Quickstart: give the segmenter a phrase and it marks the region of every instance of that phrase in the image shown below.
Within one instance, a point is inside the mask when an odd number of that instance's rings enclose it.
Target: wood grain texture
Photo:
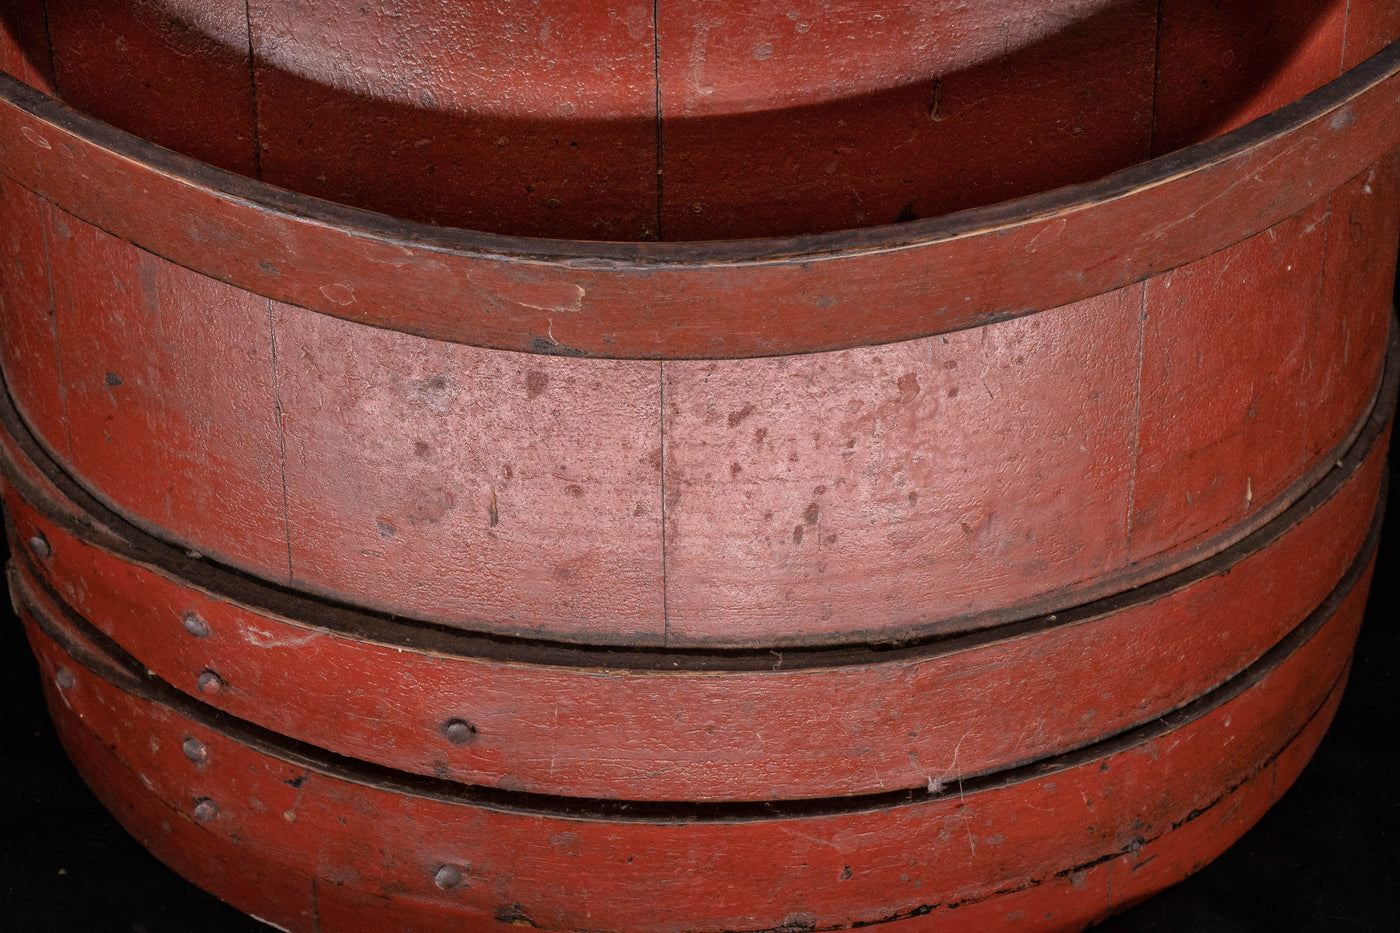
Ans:
[[[1326,259],[1307,380],[1318,389],[1308,414],[1308,456],[1328,447],[1339,434],[1338,408],[1356,410],[1358,385],[1365,373],[1378,371],[1395,278],[1391,254],[1400,249],[1400,152],[1380,162],[1333,194],[1326,241]]]
[[[0,261],[3,265],[0,283],[0,364],[8,389],[29,424],[57,451],[66,457],[70,454],[53,299],[50,279],[47,230],[52,208],[36,196],[8,180],[0,181]]]
[[[131,516],[191,548],[252,568],[275,579],[286,579],[287,553],[268,301],[168,263],[58,211],[52,211],[49,243],[71,465],[90,487]]]
[[[207,831],[240,840],[249,859],[303,866],[303,874],[368,895],[393,895],[405,913],[453,911],[465,918],[523,920],[551,929],[767,929],[802,915],[821,925],[890,920],[996,896],[997,892],[1134,853],[1215,806],[1269,765],[1323,709],[1345,670],[1364,602],[1364,581],[1319,631],[1231,699],[1194,717],[1185,714],[1135,743],[1078,757],[1003,785],[940,794],[907,805],[873,810],[740,822],[603,820],[479,807],[455,800],[387,790],[254,748],[185,714],[122,691],[93,675],[35,628],[30,629],[56,717],[80,716],[103,742],[120,733],[117,758],[150,781],[147,791],[187,814],[206,798],[218,806]],[[435,882],[445,864],[458,868],[446,888]],[[56,687],[60,664],[72,675],[72,687]],[[1245,828],[1226,820],[1222,833]]]
[[[719,19],[706,0],[603,10],[548,2],[502,13],[435,0],[51,4],[52,76],[27,1],[1,7],[0,133],[0,363],[22,416],[0,398],[0,463],[14,564],[9,571],[65,742],[104,800],[152,850],[235,903],[295,930],[539,926],[560,930],[1050,929],[1089,923],[1186,875],[1244,831],[1301,768],[1336,705],[1366,593],[1396,374],[1378,394],[1400,200],[1400,25],[1374,0],[1266,0],[1246,13],[1200,0],[1077,0],[1048,12],[1008,0],[968,9],[934,0],[899,9],[759,3]]]
[[[6,86],[0,133],[5,174],[90,222],[182,264],[273,298],[342,317],[457,342],[542,353],[615,357],[720,358],[798,353],[893,342],[982,324],[1083,299],[1200,258],[1263,230],[1321,199],[1400,142],[1400,122],[1394,104],[1400,46],[1353,69],[1304,106],[1265,118],[1234,134],[1078,189],[1065,189],[951,217],[824,236],[697,245],[595,244],[502,238],[419,226],[344,209],[221,174],[118,134],[14,83]]]
[[[54,92],[52,52],[45,20],[45,0],[0,0],[0,70],[37,89],[50,93]]]
[[[1121,522],[1134,495],[1134,560],[1184,545],[1271,502],[1325,452],[1304,453],[1304,426],[1338,439],[1370,397],[1369,368],[1339,370],[1327,384],[1313,380],[1306,364],[1318,307],[1327,216],[1319,206],[1251,241],[1149,284],[1140,410],[1135,393],[1139,289],[945,338],[802,359],[670,365],[667,378],[667,627],[646,587],[659,583],[660,538],[659,399],[655,365],[551,360],[519,372],[521,357],[434,344],[283,307],[282,365],[292,560],[308,585],[346,595],[356,593],[362,573],[407,553],[427,563],[420,580],[376,573],[395,591],[361,594],[377,605],[509,633],[550,632],[573,639],[648,638],[683,643],[768,643],[917,626],[1022,601],[1102,576],[1126,564]],[[491,602],[486,582],[511,578],[486,566],[453,575],[462,548],[488,562],[559,557],[553,595]],[[270,544],[257,554],[218,534],[184,531],[180,539],[276,578],[285,575],[286,557]],[[611,610],[568,605],[575,571],[634,581]],[[997,490],[1028,508],[1026,475],[1044,498],[1042,512],[1017,512],[1031,538],[989,530]],[[96,395],[69,392],[82,444],[96,444],[113,386]],[[266,465],[246,479],[233,469],[219,480],[264,497],[276,517],[279,477]],[[182,366],[230,370],[213,342],[181,348]],[[230,392],[195,383],[187,401],[172,387],[164,404],[223,405]],[[1220,494],[1192,488],[1193,501],[1180,509],[1179,466],[1186,461]],[[200,327],[201,301],[165,304],[171,327]],[[1358,345],[1382,345],[1384,317],[1357,303],[1370,330],[1357,333]],[[1349,223],[1386,224],[1384,201],[1349,207]],[[243,407],[275,427],[274,399],[265,387]],[[1328,271],[1337,283],[1368,274],[1339,252]],[[238,341],[248,353],[267,353],[251,315]],[[635,527],[615,564],[597,562],[624,527]],[[1384,301],[1370,293],[1337,298],[1321,312],[1328,323],[1353,299]],[[1277,308],[1269,319],[1232,313],[1256,301]],[[1003,552],[1012,539],[1025,541],[1022,573]],[[212,497],[205,506],[237,522],[236,503]],[[517,471],[554,480],[528,491],[512,478]],[[272,455],[267,434],[260,442],[215,445]],[[604,478],[605,501],[583,500],[592,477]],[[124,328],[103,338],[113,349],[142,332]],[[871,366],[909,358],[883,381]],[[107,488],[106,494],[137,516],[150,513]],[[1237,456],[1240,443],[1273,460],[1257,463]],[[589,435],[610,440],[579,463]],[[554,426],[516,430],[548,410]],[[1255,331],[1222,341],[1229,320]],[[999,548],[996,561],[973,561],[979,546]],[[1103,498],[1097,512],[1084,512],[1084,491]],[[422,422],[413,439],[398,430],[411,416]],[[997,570],[994,579],[966,576],[976,566]],[[578,541],[572,556],[554,551],[565,540]],[[156,461],[126,462],[136,476]],[[1246,348],[1260,358],[1246,366],[1238,358]],[[131,480],[141,494],[155,477]],[[845,359],[856,368],[822,371]]]
[[[1137,464],[1132,509],[1132,557],[1136,559],[1190,542],[1222,524],[1243,519],[1258,501],[1269,501],[1296,476],[1305,459],[1309,410],[1324,397],[1309,383],[1307,365],[1315,334],[1328,216],[1323,203],[1245,242],[1148,282],[1146,286]],[[1384,330],[1368,339],[1383,342]]]
[[[388,899],[341,885],[318,883],[266,859],[254,863],[237,841],[211,833],[149,793],[127,767],[71,716],[54,717],[65,745],[83,773],[101,773],[106,779],[94,792],[136,838],[190,880],[242,910],[268,916],[295,933],[374,931],[388,924],[417,933],[456,933],[462,926],[460,914],[417,903],[409,913]],[[1137,850],[1063,876],[1057,876],[977,902],[884,923],[876,928],[889,933],[924,933],[929,930],[978,932],[991,929],[1030,930],[1041,922],[1068,927],[1098,919],[1131,905],[1210,861],[1259,818],[1265,808],[1285,792],[1322,737],[1342,694],[1340,684],[1320,711],[1272,763],[1166,837],[1147,842]],[[519,929],[510,912],[501,918],[474,919],[472,929],[493,930]]]
[[[1042,314],[926,340],[801,357],[715,363],[677,362],[666,365],[667,499],[667,604],[672,644],[781,644],[855,633],[867,638],[887,637],[990,608],[1023,602],[1110,572],[1127,564],[1127,511],[1133,456],[1141,287],[1132,287]]]
[[[1388,0],[1350,0],[1347,15],[1347,26],[1344,68],[1349,69],[1382,50],[1385,46],[1400,37],[1400,8]]]
[[[56,83],[67,103],[149,141],[219,167],[250,176],[256,175],[254,101],[244,5],[220,0],[126,0],[98,3],[81,0],[44,0],[48,26],[52,38]]]
[[[501,12],[435,0],[396,0],[369,8],[344,0],[232,5],[190,0],[159,4],[136,0],[94,5],[55,0],[48,12],[65,99],[84,110],[183,153],[308,194],[425,222],[512,234],[601,240],[700,239],[804,234],[928,217],[1088,180],[1236,127],[1316,88],[1371,52],[1389,27],[1377,3],[1340,0],[1265,0],[1245,10],[1200,0],[1079,0],[1050,6],[1011,0],[967,6],[932,0],[882,10],[851,3],[760,3],[737,11],[710,0],[588,11],[555,4]]]
[[[973,7],[936,0],[920,0],[894,8],[882,8],[845,0],[817,3],[802,0],[781,4],[761,0],[735,9],[715,0],[679,0],[658,7],[661,53],[659,74],[665,115],[670,120],[783,110],[795,106],[831,103],[995,61],[1038,41],[1073,40],[1063,34],[1086,21],[1097,23],[1117,15],[1115,0],[1081,0],[1059,5],[1052,16],[1042,5],[1014,0],[991,0]],[[1137,52],[1127,40],[1122,48],[1105,52],[1133,60]]]
[[[48,583],[151,671],[183,691],[254,722],[333,751],[417,773],[537,793],[649,799],[793,798],[835,793],[864,793],[982,771],[1122,729],[1185,701],[1254,659],[1309,611],[1341,576],[1364,536],[1377,496],[1394,396],[1394,374],[1354,445],[1306,495],[1267,525],[1215,557],[1122,596],[964,638],[869,653],[768,650],[694,658],[666,651],[630,659],[625,651],[570,655],[529,643],[501,653],[463,633],[441,638],[413,623],[343,610],[251,581],[152,540],[97,505],[41,455],[10,415],[0,450],[17,553],[32,552]],[[444,732],[454,718],[473,724],[470,741],[456,746]],[[184,624],[199,618],[211,634],[193,638]],[[208,691],[199,679],[212,671],[217,687]],[[44,539],[46,557],[23,541]],[[1102,657],[1129,659],[1103,669]]]
[[[601,5],[554,2],[499,8],[439,0],[399,0],[370,6],[351,0],[285,3],[255,0],[249,6],[257,80],[261,167],[265,180],[300,192],[428,223],[529,236],[609,240],[656,239],[656,107],[652,4]]]
[[[1224,133],[1296,100],[1341,74],[1350,0],[1273,0],[1245,5],[1197,0],[1163,0],[1160,7],[1152,153],[1161,154]]]
[[[664,642],[659,363],[586,361],[488,351],[357,326],[289,306],[276,306],[275,327],[286,448],[288,513],[292,565],[297,582],[369,605],[465,627],[599,643],[660,644]]]
[[[920,2],[894,7],[847,2],[756,3],[740,9],[714,1],[658,4],[658,92],[663,120],[661,228],[666,239],[692,240],[815,233],[931,217],[1103,176],[1149,157],[1157,6],[1153,2],[1089,0],[1053,4]]]
[[[71,716],[53,715],[55,729],[81,774],[100,773],[106,780],[90,782],[89,789],[127,832],[161,861],[188,880],[256,918],[274,920],[281,928],[309,933],[326,933],[333,928],[319,926],[316,884],[281,864],[248,858],[245,848],[234,840],[210,835],[200,824],[153,794],[132,791],[143,786],[138,778],[111,750],[94,741],[93,734]]]
[[[1299,496],[1360,421],[1374,393],[1385,332],[1385,279],[1370,251],[1327,243],[1332,220],[1326,200],[1248,241],[1143,284],[1029,317],[926,340],[792,358],[705,362],[591,361],[477,349],[359,325],[267,300],[181,268],[53,209],[46,241],[58,314],[48,321],[42,284],[15,277],[11,287],[32,297],[0,309],[29,353],[53,354],[18,372],[17,403],[50,452],[101,500],[156,535],[264,577],[377,609],[482,632],[593,644],[771,646],[895,639],[978,627],[1072,605],[1152,579],[1232,543]],[[1382,236],[1396,225],[1394,197],[1365,195],[1366,175],[1339,196],[1348,238]],[[1364,365],[1348,366],[1354,340]]]
[[[143,665],[175,688],[242,718],[337,753],[425,775],[539,793],[580,797],[684,800],[783,799],[878,791],[981,773],[1106,736],[1162,715],[1251,664],[1305,617],[1343,577],[1371,527],[1385,450],[1382,437],[1359,472],[1328,495],[1276,520],[1287,530],[1266,530],[1263,540],[1147,591],[963,644],[935,645],[853,665],[784,669],[781,651],[768,670],[675,673],[514,664],[387,645],[211,597],[178,577],[87,544],[13,494],[5,498],[19,552],[33,536],[43,536],[52,555],[33,559],[46,583]],[[464,746],[448,742],[443,728],[458,717],[476,729]],[[194,638],[183,625],[193,613],[211,632]],[[220,686],[202,690],[200,677],[215,672]]]

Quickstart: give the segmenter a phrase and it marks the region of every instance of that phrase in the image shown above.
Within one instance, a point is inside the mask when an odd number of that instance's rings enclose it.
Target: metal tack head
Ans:
[[[460,745],[471,741],[476,735],[476,728],[464,719],[453,719],[445,723],[443,731],[449,742],[455,745]]]
[[[202,798],[197,801],[193,811],[193,816],[200,821],[210,821],[217,817],[219,812],[219,807],[214,801],[208,798]]]
[[[42,559],[48,559],[52,554],[52,549],[50,544],[46,538],[41,532],[31,537],[28,543],[31,550],[36,556]]]
[[[188,759],[197,764],[202,764],[207,761],[209,753],[207,747],[199,740],[193,737],[189,737],[184,740],[182,747],[183,752]]]
[[[461,867],[450,864],[444,864],[435,872],[434,881],[437,887],[444,890],[460,886],[464,880],[464,872]]]
[[[69,689],[74,686],[75,680],[73,673],[67,666],[62,666],[57,669],[55,676],[55,680],[58,686],[63,689]]]
[[[207,695],[218,693],[223,687],[223,682],[217,673],[211,670],[206,670],[200,674],[197,680],[197,685],[200,692]]]
[[[208,624],[197,612],[189,611],[183,617],[183,625],[186,631],[195,637],[200,638],[206,637],[211,633]]]

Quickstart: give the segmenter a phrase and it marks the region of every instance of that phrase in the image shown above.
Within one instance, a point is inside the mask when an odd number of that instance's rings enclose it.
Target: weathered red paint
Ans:
[[[415,903],[408,917],[392,900],[345,886],[308,880],[279,863],[249,859],[240,843],[212,832],[148,792],[112,752],[69,716],[55,717],[69,751],[84,773],[101,773],[108,779],[94,788],[98,796],[138,840],[189,879],[241,909],[270,918],[296,933],[324,930],[378,930],[388,926],[425,933],[460,930],[463,920],[457,913]],[[1194,819],[1128,853],[1063,876],[1048,877],[984,901],[960,904],[957,908],[882,924],[878,929],[892,933],[934,930],[979,932],[990,929],[1030,929],[1040,922],[1068,929],[1101,919],[1146,897],[1216,857],[1287,790],[1321,738],[1341,696],[1340,684],[1320,711],[1272,762]],[[520,929],[510,919],[474,918],[473,929]]]
[[[1258,236],[1191,265],[1147,281],[1138,406],[1137,465],[1132,486],[1130,557],[1135,560],[1201,537],[1220,525],[1243,520],[1258,503],[1271,501],[1305,466],[1309,416],[1322,396],[1296,393],[1294,386],[1311,384],[1308,362],[1316,331],[1329,214],[1322,203]],[[1249,305],[1236,301],[1231,286],[1242,281],[1254,283]],[[1323,313],[1328,320],[1341,309],[1328,308]],[[1346,370],[1353,379],[1366,371]]]
[[[757,644],[828,638],[858,626],[866,639],[929,626],[987,608],[984,595],[997,592],[1005,606],[1113,572],[1127,564],[1125,521],[1132,468],[1141,287],[1132,287],[1032,317],[925,340],[801,357],[724,362],[669,362],[665,372],[668,630],[671,644],[704,644],[718,637]]]
[[[668,3],[577,10],[561,4],[515,16],[437,0],[398,0],[369,7],[343,0],[232,5],[199,0],[90,4],[53,0],[14,23],[53,56],[65,101],[134,134],[203,160],[307,194],[431,223],[511,234],[603,240],[688,240],[812,233],[929,217],[1091,179],[1245,123],[1322,85],[1400,33],[1381,0],[1265,0],[1244,8],[1198,0],[1077,0],[1048,7],[1014,0],[957,7],[931,1],[885,10],[849,2],[765,4]]]
[[[44,26],[45,0],[0,0],[0,71],[10,75],[37,89],[50,93],[54,91],[52,52],[48,36]]]
[[[1343,54],[1352,26],[1351,7],[1357,8],[1357,20],[1383,4],[1382,0],[1276,0],[1259,4],[1224,4],[1200,0],[1163,0],[1160,6],[1153,119],[1153,154],[1160,154],[1219,135],[1288,104],[1337,77],[1343,70]]]
[[[288,559],[294,582],[380,608],[426,616],[460,626],[589,642],[664,644],[660,363],[644,361],[592,361],[503,353],[366,328],[280,304],[273,309],[283,431]]]
[[[742,12],[725,3],[659,3],[657,79],[661,114],[661,233],[668,240],[709,240],[817,233],[931,217],[1097,178],[1150,157],[1157,7],[1154,0],[1077,0],[1049,5],[1018,2],[877,6],[853,0],[748,4]]]
[[[480,230],[595,240],[655,240],[657,215],[655,47],[651,4],[552,4],[515,10],[446,0],[394,0],[370,6],[356,0],[328,0],[311,4],[256,0],[247,6],[256,72],[262,179],[293,190],[424,222]]]
[[[263,747],[255,748],[181,712],[127,693],[90,672],[91,649],[72,656],[31,626],[56,718],[82,717],[64,728],[79,761],[91,754],[86,729],[105,745],[121,734],[116,758],[150,782],[147,791],[185,815],[206,798],[219,808],[207,831],[241,840],[247,859],[275,863],[365,896],[392,896],[403,919],[448,911],[473,919],[522,919],[550,929],[768,929],[803,915],[818,928],[890,920],[918,911],[934,912],[1126,855],[1162,839],[1268,768],[1324,707],[1345,672],[1364,601],[1364,579],[1325,626],[1236,696],[1193,719],[1185,713],[1140,741],[1010,779],[1008,784],[960,793],[953,787],[904,805],[740,820],[591,818],[563,813],[500,808],[382,786]],[[41,595],[26,590],[27,612],[48,616],[47,630],[83,641],[54,620]],[[459,870],[445,891],[434,882],[444,864]],[[73,674],[72,688],[55,687],[60,664]],[[853,849],[842,842],[857,835],[862,843]]]
[[[1400,34],[1400,8],[1388,0],[1351,0],[1347,10],[1347,22],[1343,62],[1344,69],[1350,69],[1380,51]]]
[[[901,340],[957,329],[1076,301],[1200,258],[1292,216],[1365,169],[1400,141],[1400,123],[1393,109],[1400,47],[1390,47],[1300,104],[1205,144],[1095,182],[943,218],[811,237],[704,244],[593,244],[490,236],[410,224],[292,195],[154,149],[0,76],[4,99],[0,133],[4,174],[88,221],[178,263],[267,296],[338,316],[445,340],[533,352],[614,357],[715,358],[797,353]],[[1197,205],[1189,214],[1175,216],[1179,204]]]
[[[1320,389],[1308,414],[1308,459],[1337,441],[1338,409],[1355,410],[1363,374],[1381,372],[1383,346],[1363,335],[1380,332],[1377,318],[1389,316],[1396,272],[1391,258],[1400,248],[1397,224],[1379,219],[1400,216],[1400,154],[1394,154],[1332,194],[1326,242],[1326,258],[1307,379]]]
[[[1028,317],[929,339],[791,358],[704,362],[594,361],[490,351],[357,325],[252,295],[157,258],[10,187],[17,220],[46,209],[42,249],[51,274],[7,279],[4,317],[35,363],[2,359],[18,405],[49,451],[101,499],[150,531],[264,577],[389,611],[499,634],[630,645],[774,645],[892,638],[969,627],[965,618],[998,607],[1010,617],[1066,606],[1158,576],[1226,545],[1278,512],[1328,467],[1376,390],[1388,276],[1371,251],[1328,244],[1332,215],[1327,200],[1249,240],[1143,284]],[[1386,183],[1395,168],[1388,162],[1343,186],[1337,235],[1393,243],[1400,217]],[[1231,314],[1264,304],[1270,315]]]
[[[69,454],[56,335],[56,326],[49,271],[47,226],[52,208],[8,179],[0,179],[0,259],[4,274],[0,276],[0,368],[22,414],[34,429],[65,456]]]
[[[287,553],[268,301],[156,258],[51,208],[46,240],[57,343],[56,354],[65,437],[46,439],[56,449],[65,449],[71,467],[107,500],[120,504],[138,520],[195,549],[209,547],[276,577],[286,577]]]
[[[243,5],[219,0],[163,0],[159,3],[140,2],[92,3],[85,0],[42,0],[41,29],[46,26],[51,42],[56,86],[68,104],[157,144],[227,170],[254,177],[257,171],[255,109],[247,36],[247,21]]]
[[[1255,820],[1315,747],[1341,687],[1365,591],[1397,370],[1381,381],[1399,202],[1400,22],[1381,0],[1269,0],[1246,15],[1197,0],[915,6],[895,12],[802,1],[719,12],[706,3],[548,10],[520,22],[438,1],[146,5],[16,1],[1,7],[0,168],[0,301],[4,490],[20,597],[65,741],[100,795],[154,851],[237,905],[295,929],[443,928],[528,922],[557,929],[1042,928],[1092,922],[1195,869]],[[601,242],[725,236],[718,242]]]
[[[276,592],[244,591],[240,604],[206,595],[237,589],[230,580],[185,581],[171,566],[179,555],[153,551],[130,532],[109,551],[100,534],[67,531],[64,515],[87,514],[23,463],[11,441],[4,468],[19,495],[6,496],[18,553],[37,534],[48,543],[49,557],[31,559],[49,585],[156,675],[186,693],[252,722],[334,752],[422,774],[534,792],[582,797],[693,800],[788,798],[875,792],[957,773],[978,773],[1093,740],[1157,717],[1251,664],[1318,604],[1341,578],[1370,530],[1385,454],[1386,409],[1333,476],[1256,537],[1158,584],[1057,618],[989,631],[986,637],[879,655],[819,658],[758,652],[758,667],[668,672],[665,653],[631,670],[623,657],[545,666],[470,656],[470,646],[441,640],[410,649],[373,640],[374,619],[319,619],[305,606],[300,615],[319,624],[287,622]],[[447,742],[442,726],[455,717],[471,722],[477,734],[465,747]],[[193,612],[210,628],[208,637],[192,638],[182,623]],[[198,679],[211,670],[220,677],[217,691],[201,690]]]

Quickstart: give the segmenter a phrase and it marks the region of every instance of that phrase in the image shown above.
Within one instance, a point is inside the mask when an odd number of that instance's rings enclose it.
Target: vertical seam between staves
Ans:
[[[48,73],[47,77],[51,83],[54,96],[61,98],[58,77],[55,48],[52,37],[47,0],[43,4],[43,22],[44,36],[48,53]]]
[[[279,469],[281,481],[283,522],[287,556],[288,580],[295,580],[291,536],[287,476],[285,457],[285,437],[283,413],[280,398],[280,377],[278,365],[273,306],[273,301],[269,298],[267,302],[271,364],[274,395],[274,419],[277,431],[279,455]]]
[[[660,516],[663,628],[663,646],[669,645],[669,613],[666,492],[667,452],[666,423],[665,361],[658,361],[660,412]]]
[[[1350,0],[1347,0],[1344,14],[1342,39],[1341,44],[1341,55],[1339,65],[1338,75],[1345,73],[1347,65],[1347,46],[1349,37],[1350,23]]]
[[[1151,280],[1143,282],[1139,306],[1138,321],[1139,327],[1132,438],[1132,457],[1130,466],[1129,489],[1125,521],[1126,529],[1125,566],[1133,563],[1132,550],[1133,515],[1135,510],[1136,476],[1141,455],[1141,417],[1143,382],[1143,372],[1145,353],[1145,327],[1148,314],[1148,296]]]
[[[250,90],[252,147],[253,151],[253,165],[255,177],[262,180],[263,175],[261,159],[260,118],[253,34],[251,18],[251,0],[245,0],[245,23],[248,54],[248,66]]]
[[[1323,225],[1323,238],[1318,279],[1313,306],[1310,338],[1308,342],[1308,358],[1306,362],[1306,370],[1309,382],[1314,379],[1313,365],[1322,325],[1322,302],[1325,291],[1330,235],[1330,224],[1335,192],[1330,192],[1327,197]],[[1309,441],[1311,437],[1313,406],[1307,404],[1303,409],[1303,441],[1301,455],[1305,465],[1309,455]],[[1343,327],[1348,326],[1344,315],[1342,321]]]
[[[1163,8],[1165,0],[1158,0],[1155,25],[1152,88],[1149,119],[1148,158],[1154,157],[1158,154],[1157,127],[1158,89],[1161,78],[1160,73],[1163,24]]]
[[[51,219],[53,211],[58,209],[47,201],[41,199],[39,203],[40,208],[41,234],[44,248],[45,264],[45,273],[48,287],[50,327],[53,338],[57,373],[57,390],[63,416],[64,442],[69,462],[73,460],[71,436],[71,424],[68,412],[66,382],[63,369],[61,346],[59,337],[58,304],[56,298],[52,265],[51,241],[52,227]]]

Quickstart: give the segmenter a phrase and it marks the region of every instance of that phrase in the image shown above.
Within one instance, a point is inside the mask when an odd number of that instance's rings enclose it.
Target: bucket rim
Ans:
[[[555,355],[620,359],[730,359],[818,352],[916,339],[1013,318],[1101,294],[1180,266],[1252,236],[1319,200],[1400,143],[1400,41],[1322,87],[1230,132],[1087,182],[927,219],[808,235],[727,240],[628,242],[521,237],[413,222],[293,192],[183,156],[76,110],[0,72],[0,173],[64,211],[170,261],[260,295],[359,323],[480,347]]]

